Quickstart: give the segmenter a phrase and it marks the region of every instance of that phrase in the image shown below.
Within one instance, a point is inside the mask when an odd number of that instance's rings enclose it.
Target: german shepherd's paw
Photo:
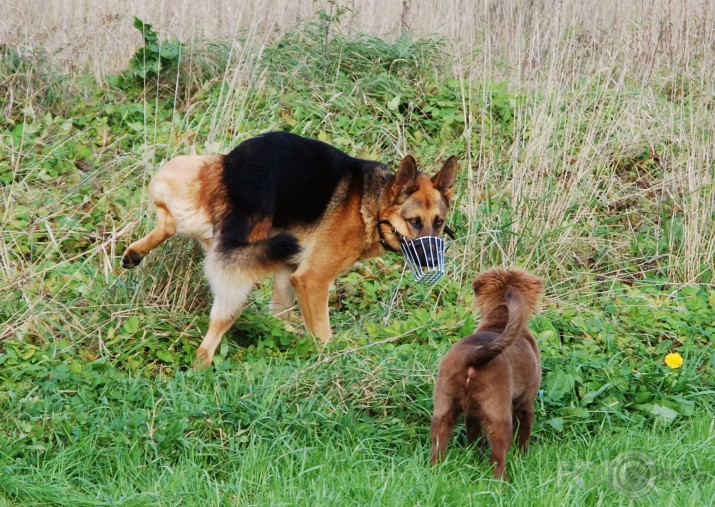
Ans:
[[[131,269],[139,265],[143,257],[141,255],[130,249],[128,249],[124,254],[122,258],[122,267],[126,269]]]
[[[193,364],[193,368],[196,372],[207,368],[211,365],[213,357],[213,353],[209,354],[209,352],[203,347],[199,347],[197,350],[195,360]]]

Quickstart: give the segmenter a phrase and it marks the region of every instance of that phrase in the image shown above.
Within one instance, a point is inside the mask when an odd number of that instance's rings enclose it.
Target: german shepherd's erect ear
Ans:
[[[418,190],[419,186],[416,180],[419,173],[414,157],[411,154],[404,157],[399,166],[392,191],[392,201],[399,204],[405,200],[409,195]],[[433,187],[439,191],[447,202],[448,204],[453,194],[453,187],[457,176],[458,168],[457,157],[451,156],[444,164],[442,168],[431,179]]]
[[[397,172],[394,184],[392,188],[392,202],[399,204],[405,201],[409,195],[416,191],[418,187],[416,180],[418,173],[416,162],[412,155],[408,155],[403,158],[400,164]]]
[[[453,187],[456,179],[458,168],[457,158],[455,156],[451,156],[445,163],[439,172],[432,177],[432,185],[441,193],[448,203],[453,195]]]

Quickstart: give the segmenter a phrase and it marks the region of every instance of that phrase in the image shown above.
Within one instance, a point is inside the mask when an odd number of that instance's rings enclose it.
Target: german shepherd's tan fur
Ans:
[[[434,411],[431,428],[432,449],[431,464],[443,459],[449,438],[460,414],[464,413],[468,444],[475,442],[483,430],[491,446],[490,461],[494,467],[494,477],[506,479],[506,455],[513,438],[513,425],[518,425],[518,445],[525,452],[530,436],[534,412],[534,403],[541,381],[541,368],[537,343],[527,328],[528,320],[538,308],[538,301],[542,291],[542,281],[524,270],[493,268],[477,276],[473,284],[476,306],[481,312],[482,320],[476,332],[454,344],[442,360],[434,392]]]
[[[351,157],[324,143],[290,134],[273,132],[247,140],[227,155],[181,156],[168,161],[152,179],[148,190],[157,210],[157,225],[148,235],[131,244],[123,254],[122,265],[127,268],[135,267],[148,253],[176,233],[198,240],[205,251],[204,268],[214,296],[208,332],[197,351],[197,367],[209,365],[222,337],[235,321],[255,283],[273,272],[274,276],[271,310],[277,317],[288,318],[296,297],[309,332],[327,342],[331,335],[328,311],[329,288],[334,279],[358,260],[383,255],[388,249],[399,252],[399,238],[392,228],[407,239],[441,234],[458,168],[456,158],[450,157],[439,172],[431,178],[417,170],[414,158],[408,155],[402,160],[396,175],[380,163]],[[390,221],[380,226],[385,242],[379,240],[378,221]]]

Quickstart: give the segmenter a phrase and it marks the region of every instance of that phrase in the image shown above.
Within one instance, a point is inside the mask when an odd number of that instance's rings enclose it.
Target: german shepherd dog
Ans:
[[[513,439],[513,425],[518,424],[518,446],[526,451],[533,421],[534,403],[541,381],[541,371],[539,351],[535,340],[527,328],[528,320],[538,308],[538,299],[542,292],[542,281],[524,270],[494,268],[476,276],[473,286],[475,297],[474,306],[480,310],[483,319],[475,333],[455,343],[442,360],[434,392],[434,412],[431,425],[432,452],[430,461],[433,465],[443,457],[458,416],[464,412],[468,445],[476,441],[483,429],[491,446],[490,461],[494,467],[494,477],[506,480],[506,455]]]
[[[282,132],[271,132],[246,140],[227,155],[179,156],[167,162],[153,178],[149,186],[150,194],[157,209],[157,225],[149,234],[130,245],[122,257],[122,267],[133,268],[152,250],[175,233],[198,240],[205,252],[204,269],[214,296],[208,331],[197,351],[196,367],[209,366],[222,337],[239,315],[250,291],[258,281],[273,273],[274,281],[270,308],[274,315],[287,320],[296,296],[308,330],[325,344],[331,336],[328,309],[328,291],[334,279],[358,260],[382,255],[387,251],[400,252],[400,241],[425,236],[439,236],[443,230],[458,168],[457,159],[451,156],[432,178],[417,170],[415,159],[409,155],[402,160],[396,175],[381,163],[352,157],[325,143]]]

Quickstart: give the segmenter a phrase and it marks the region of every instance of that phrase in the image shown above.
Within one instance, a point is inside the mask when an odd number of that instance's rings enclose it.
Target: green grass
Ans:
[[[250,31],[233,41],[165,39],[142,22],[144,45],[122,72],[96,77],[79,71],[64,74],[40,44],[0,45],[0,377],[0,503],[11,505],[323,505],[560,505],[712,505],[715,492],[713,453],[715,298],[715,191],[710,146],[715,55],[702,34],[708,24],[668,35],[668,45],[653,45],[648,22],[598,35],[572,20],[544,40],[528,19],[518,27],[507,14],[494,11],[494,46],[472,45],[469,53],[448,40],[345,35],[329,15],[264,41]],[[431,173],[451,154],[460,155],[462,167],[449,221],[459,235],[449,248],[448,276],[433,288],[412,286],[398,256],[358,264],[337,280],[329,303],[335,338],[323,351],[304,332],[300,318],[288,325],[267,315],[270,281],[262,285],[220,346],[212,369],[196,374],[189,366],[207,326],[211,296],[202,275],[200,249],[186,240],[170,239],[130,273],[118,267],[123,249],[153,226],[145,185],[160,162],[177,154],[223,152],[247,137],[269,130],[286,130],[325,140],[357,156],[379,159],[393,166],[408,151]],[[542,352],[544,375],[530,454],[509,457],[507,485],[491,480],[486,458],[464,448],[462,429],[452,443],[445,465],[427,468],[432,389],[439,360],[453,342],[475,329],[470,283],[475,273],[492,265],[522,266],[545,279],[544,309],[530,323]],[[643,452],[654,462],[644,469],[656,487],[638,500],[622,494],[608,474],[624,460]],[[532,42],[539,48],[530,61],[510,62],[512,45]],[[672,370],[662,360],[669,351],[684,356],[683,368]],[[625,468],[625,488],[638,483],[639,467]],[[643,71],[641,46],[653,55],[647,73]],[[507,38],[522,29],[530,38]]]
[[[166,378],[116,373],[96,377],[100,382],[59,380],[63,364],[16,380],[29,385],[27,391],[13,390],[6,397],[2,428],[15,428],[14,438],[2,437],[0,496],[13,505],[191,505],[196,503],[258,505],[455,505],[459,504],[548,505],[629,505],[629,497],[621,495],[608,475],[625,453],[645,453],[654,463],[644,474],[655,476],[655,489],[645,498],[654,505],[709,505],[715,494],[715,428],[712,411],[700,411],[685,424],[672,427],[656,425],[634,432],[626,426],[568,424],[559,435],[538,418],[530,451],[525,457],[511,452],[508,462],[509,484],[493,481],[485,456],[464,448],[462,430],[452,440],[446,463],[431,470],[427,465],[429,453],[429,416],[426,409],[409,411],[410,400],[401,397],[399,382],[393,387],[395,398],[381,413],[368,413],[379,404],[368,397],[369,385],[392,377],[409,383],[410,359],[393,352],[378,351],[366,358],[328,361],[316,369],[310,363],[278,360],[255,364],[225,364],[216,371],[182,372]],[[312,387],[328,382],[348,385],[354,381],[364,382],[362,394]],[[428,384],[427,367],[420,367],[415,378]],[[24,431],[38,436],[35,445],[25,445]],[[637,469],[631,481],[638,485]],[[627,489],[632,483],[622,479]]]

